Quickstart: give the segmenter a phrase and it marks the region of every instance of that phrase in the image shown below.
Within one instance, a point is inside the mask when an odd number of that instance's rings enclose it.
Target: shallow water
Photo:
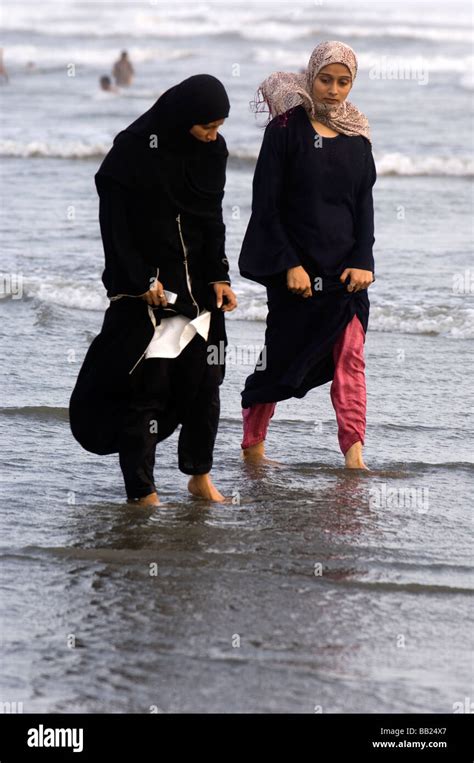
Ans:
[[[65,408],[17,408],[2,417],[9,448],[3,482],[2,619],[7,670],[3,694],[24,704],[25,711],[72,712],[148,712],[152,705],[162,711],[311,712],[320,704],[324,712],[451,712],[453,703],[470,696],[469,656],[472,645],[469,626],[472,608],[472,552],[469,497],[474,483],[468,448],[469,425],[453,399],[435,422],[424,402],[427,381],[415,366],[399,374],[397,385],[387,384],[394,361],[389,334],[372,333],[367,340],[369,407],[366,459],[371,472],[346,472],[342,466],[327,385],[311,392],[303,400],[280,403],[270,426],[266,450],[281,466],[249,467],[240,456],[241,425],[238,398],[246,368],[230,366],[222,390],[223,415],[218,436],[213,473],[217,485],[232,501],[218,506],[191,497],[186,490],[187,477],[176,469],[177,433],[158,447],[155,473],[162,507],[142,510],[125,502],[117,456],[95,457],[71,441]],[[230,323],[229,338],[249,344],[263,324],[237,321]],[[432,337],[405,337],[409,357],[427,357]],[[64,396],[74,374],[55,380],[58,397]],[[28,364],[33,370],[41,358],[32,336]],[[452,340],[437,340],[453,367]],[[424,371],[436,380],[436,367]],[[458,403],[465,399],[458,383]],[[76,647],[67,646],[72,634]]]
[[[472,499],[473,489],[471,371],[473,358],[472,236],[471,225],[472,140],[467,105],[470,92],[467,5],[432,5],[420,28],[418,5],[359,4],[336,15],[336,4],[296,8],[238,3],[214,13],[211,5],[114,9],[103,2],[91,21],[89,5],[74,5],[68,17],[53,4],[25,8],[6,1],[5,57],[12,83],[1,91],[3,179],[0,213],[4,274],[22,277],[20,299],[8,290],[0,304],[1,425],[4,440],[1,475],[2,571],[0,598],[3,647],[1,700],[23,702],[24,712],[197,712],[390,712],[450,712],[472,694]],[[118,457],[97,457],[82,450],[69,433],[67,402],[88,346],[99,330],[107,302],[100,279],[103,263],[93,176],[115,133],[151,105],[163,88],[200,70],[220,75],[229,91],[233,109],[223,132],[231,152],[224,208],[233,281],[240,307],[226,322],[233,359],[227,366],[213,476],[231,502],[217,506],[193,498],[186,491],[187,477],[176,469],[177,432],[158,448],[155,476],[163,506],[149,510],[126,504]],[[240,392],[263,345],[266,291],[237,276],[237,256],[250,210],[252,172],[262,134],[247,106],[260,80],[276,68],[289,70],[304,64],[318,38],[347,40],[358,52],[360,69],[352,100],[371,118],[378,178],[375,188],[377,281],[370,289],[371,311],[366,342],[368,417],[365,457],[371,472],[345,472],[327,384],[301,399],[279,403],[269,429],[267,451],[281,466],[252,468],[242,463]],[[430,84],[370,79],[370,62],[388,53],[412,62],[421,54],[430,66]],[[139,72],[133,89],[115,98],[97,92],[97,79],[127,44]],[[438,115],[448,101],[459,118],[455,129]],[[67,61],[81,62],[74,80],[64,76]],[[27,58],[37,61],[40,70],[29,76],[21,68]],[[241,62],[241,76],[231,76],[233,63]]]

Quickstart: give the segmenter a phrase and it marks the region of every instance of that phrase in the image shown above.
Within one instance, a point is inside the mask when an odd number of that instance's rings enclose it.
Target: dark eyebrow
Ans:
[[[319,72],[320,76],[326,76],[331,78],[346,79],[351,79],[351,76],[349,75],[339,75],[336,77],[328,73],[323,72]]]

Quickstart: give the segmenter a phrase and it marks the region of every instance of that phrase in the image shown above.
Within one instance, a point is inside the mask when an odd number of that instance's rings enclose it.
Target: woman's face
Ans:
[[[352,86],[352,79],[349,69],[343,64],[337,63],[333,63],[322,68],[314,79],[312,93],[314,100],[330,104],[342,103],[346,98]]]
[[[221,119],[212,122],[205,125],[195,125],[190,129],[190,133],[196,138],[204,142],[215,141],[217,137],[218,128],[224,123],[225,119]]]

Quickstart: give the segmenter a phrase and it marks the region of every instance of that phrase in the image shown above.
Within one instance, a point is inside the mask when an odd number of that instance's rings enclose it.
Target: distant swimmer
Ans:
[[[9,81],[9,77],[4,64],[3,61],[3,48],[0,48],[0,77],[4,82],[8,83]]]
[[[116,86],[112,84],[111,78],[107,75],[100,76],[99,82],[101,89],[107,92],[118,93],[119,91]]]
[[[128,57],[128,52],[125,50],[121,52],[121,57],[115,63],[113,67],[112,73],[115,79],[116,85],[123,86],[129,86],[132,82],[134,74],[135,73],[132,65]]]

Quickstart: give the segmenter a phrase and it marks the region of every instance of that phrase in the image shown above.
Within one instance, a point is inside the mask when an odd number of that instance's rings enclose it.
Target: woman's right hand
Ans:
[[[167,300],[164,294],[164,288],[162,283],[158,280],[156,280],[151,288],[141,296],[149,305],[156,306],[161,306],[165,307],[167,304]]]
[[[307,272],[303,266],[296,266],[287,270],[287,288],[293,293],[298,294],[306,298],[312,296],[311,285],[311,281]]]

